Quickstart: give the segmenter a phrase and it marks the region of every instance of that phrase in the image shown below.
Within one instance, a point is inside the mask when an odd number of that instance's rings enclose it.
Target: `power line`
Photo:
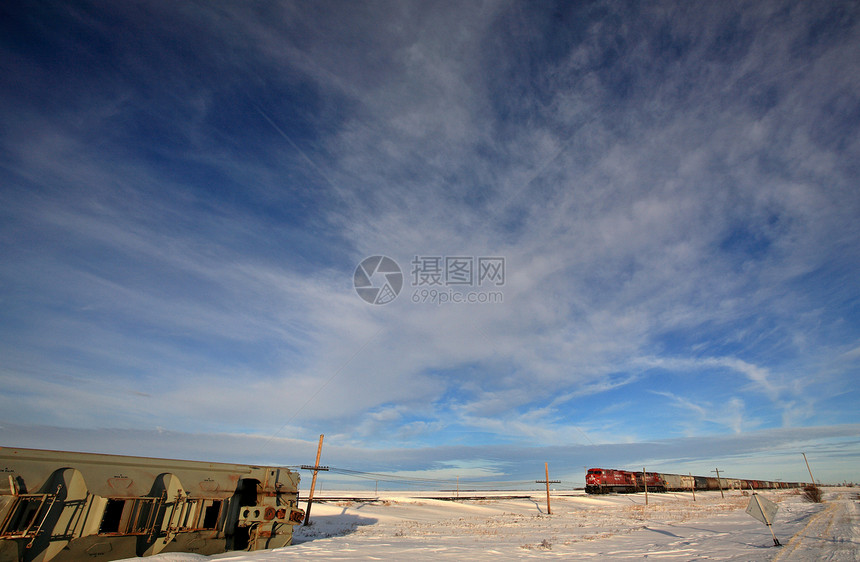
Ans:
[[[344,468],[329,467],[329,473],[352,478],[409,485],[456,486],[458,482],[456,478],[449,479],[428,477],[410,476],[388,473],[362,471]],[[519,487],[534,484],[534,480],[465,480],[460,477],[459,484],[476,488],[497,489],[503,487]]]

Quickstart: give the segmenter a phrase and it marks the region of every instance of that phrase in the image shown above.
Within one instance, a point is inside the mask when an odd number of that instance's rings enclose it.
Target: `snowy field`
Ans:
[[[776,548],[767,527],[744,512],[750,498],[736,491],[727,492],[724,500],[718,492],[697,492],[695,503],[689,493],[649,494],[647,507],[644,494],[588,496],[580,492],[555,492],[551,499],[552,515],[546,514],[545,494],[521,492],[491,499],[450,501],[429,498],[431,494],[386,492],[365,501],[345,500],[313,504],[311,526],[296,528],[293,547],[250,553],[227,553],[211,557],[186,554],[158,555],[149,560],[164,562],[317,560],[497,560],[501,559],[660,560],[820,560],[849,561],[860,560],[860,516],[858,488],[827,488],[823,505],[804,502],[797,491],[766,492],[761,494],[778,503],[779,509],[773,529],[782,546]],[[326,492],[328,497],[356,497],[363,493],[349,492]]]

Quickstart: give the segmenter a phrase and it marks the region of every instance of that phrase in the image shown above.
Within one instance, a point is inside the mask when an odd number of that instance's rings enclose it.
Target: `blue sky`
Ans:
[[[310,463],[319,433],[327,434],[323,463],[359,470],[512,481],[539,477],[545,460],[564,482],[582,482],[585,465],[706,473],[715,467],[739,477],[805,479],[804,450],[823,481],[860,480],[860,367],[860,9],[855,2],[786,2],[368,3],[7,3],[1,8],[0,67],[0,443],[19,446],[284,464]],[[413,259],[504,258],[504,284],[417,285]],[[403,270],[403,290],[388,304],[367,304],[354,290],[356,266],[369,256],[389,256]],[[421,289],[460,295],[497,295],[491,303],[425,303]]]

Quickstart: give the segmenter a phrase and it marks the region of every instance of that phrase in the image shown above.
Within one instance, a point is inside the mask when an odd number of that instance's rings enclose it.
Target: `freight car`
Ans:
[[[71,562],[96,558],[104,561],[169,552],[191,552],[206,555],[232,550],[254,550],[280,547],[291,544],[293,526],[303,521],[304,513],[298,506],[299,474],[286,468],[9,448],[0,449],[0,562]]]
[[[802,487],[803,483],[789,482],[780,482],[727,478],[721,478],[649,472],[649,473],[611,469],[593,468],[587,470],[585,491],[590,494],[613,493],[630,493],[643,491],[647,485],[647,490],[655,492],[701,490],[760,489],[783,488],[795,488]]]

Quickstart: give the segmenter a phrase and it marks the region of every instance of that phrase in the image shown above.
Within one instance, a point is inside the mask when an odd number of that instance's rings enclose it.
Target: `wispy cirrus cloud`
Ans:
[[[2,380],[12,391],[1,404],[13,419],[28,420],[52,403],[50,423],[74,427],[164,425],[186,431],[316,434],[321,426],[357,447],[381,442],[408,447],[429,443],[619,443],[717,430],[740,436],[752,429],[853,423],[858,332],[855,316],[859,201],[855,192],[859,73],[851,55],[858,29],[856,13],[838,4],[647,6],[629,12],[611,5],[545,8],[503,3],[454,7],[286,5],[271,6],[121,6],[25,7],[14,14],[21,31],[2,42],[3,61],[21,85],[4,87],[2,154]],[[493,305],[429,306],[410,302],[410,261],[417,255],[505,256],[504,303]],[[353,294],[352,271],[360,259],[381,253],[397,260],[408,284],[391,305],[370,307]],[[660,398],[678,406],[681,417],[649,413]],[[62,399],[71,384],[77,398]]]

